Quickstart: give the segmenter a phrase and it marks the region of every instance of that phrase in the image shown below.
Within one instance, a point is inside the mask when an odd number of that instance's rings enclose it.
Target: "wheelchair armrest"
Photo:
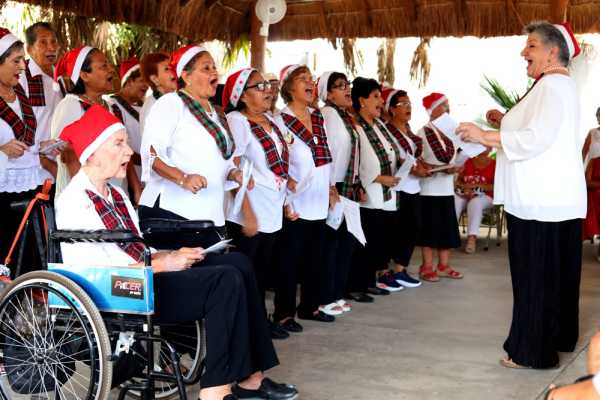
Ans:
[[[144,234],[186,232],[196,232],[210,230],[214,229],[214,222],[209,220],[178,220],[163,218],[149,218],[140,221],[141,229]]]
[[[61,242],[73,243],[80,242],[95,242],[100,243],[104,242],[108,243],[121,242],[140,242],[144,243],[144,239],[129,230],[58,230],[50,233],[50,240]]]

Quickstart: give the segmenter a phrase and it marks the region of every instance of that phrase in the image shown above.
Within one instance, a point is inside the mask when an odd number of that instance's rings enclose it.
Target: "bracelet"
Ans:
[[[188,175],[184,173],[183,174],[183,175],[181,179],[178,183],[181,187],[182,186],[184,185],[184,182]]]

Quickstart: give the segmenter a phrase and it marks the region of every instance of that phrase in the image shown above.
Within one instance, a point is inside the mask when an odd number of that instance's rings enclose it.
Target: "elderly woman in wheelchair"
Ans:
[[[62,259],[68,279],[69,265],[138,268],[151,264],[152,279],[146,289],[152,291],[155,299],[153,320],[158,324],[181,323],[204,320],[206,328],[205,370],[201,378],[200,398],[204,400],[231,400],[239,398],[290,399],[297,397],[297,390],[293,385],[279,384],[263,376],[264,371],[277,365],[278,361],[269,333],[265,316],[248,260],[241,254],[207,255],[202,248],[183,248],[172,251],[153,251],[152,256],[140,241],[114,241],[101,243],[82,242],[61,244]],[[107,338],[99,338],[98,342],[85,347],[81,345],[92,333],[70,338],[69,332],[95,332],[106,328],[90,322],[99,316],[98,310],[79,296],[81,289],[69,284],[62,276],[51,282],[46,279],[24,281],[25,275],[15,281],[0,302],[0,327],[7,325],[3,318],[12,315],[14,326],[0,331],[10,333],[2,338],[4,367],[16,372],[25,357],[41,361],[35,365],[45,366],[34,383],[39,389],[31,390],[32,379],[18,379],[35,375],[30,372],[21,374],[13,373],[9,380],[12,393],[39,393],[55,391],[56,399],[106,398],[110,389],[99,377],[111,375],[106,357]],[[81,162],[82,168],[56,201],[56,226],[62,230],[87,230],[130,231],[141,237],[137,217],[130,201],[120,188],[116,188],[108,183],[112,177],[123,177],[132,152],[128,145],[125,128],[115,117],[99,106],[92,106],[81,119],[66,127],[60,138],[70,142]],[[55,324],[62,326],[59,338],[53,332],[51,352],[46,345],[42,351],[32,343],[37,331],[44,331],[28,315],[52,315],[52,318],[41,318],[45,326]],[[112,274],[112,290],[134,298],[142,292],[142,279],[127,279],[120,281]],[[97,365],[83,383],[78,379],[85,374],[73,366],[82,354],[87,365]],[[53,304],[71,305],[69,318],[57,318]],[[29,296],[15,296],[15,289],[27,287]],[[11,298],[17,311],[9,313],[6,304]],[[6,386],[0,378],[0,391],[8,398]],[[47,361],[55,353],[66,355],[61,359]],[[75,343],[77,347],[70,354],[63,349]],[[175,361],[171,367],[177,376],[181,372]],[[15,353],[32,345],[25,355]],[[47,367],[56,364],[61,368]]]

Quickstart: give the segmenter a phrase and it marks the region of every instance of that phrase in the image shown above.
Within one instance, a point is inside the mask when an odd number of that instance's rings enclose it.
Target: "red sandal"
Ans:
[[[429,282],[438,282],[440,279],[437,273],[433,268],[434,267],[424,267],[422,264],[419,269],[419,275],[420,279]]]
[[[449,266],[446,266],[439,264],[437,269],[437,273],[439,277],[443,277],[453,279],[461,279],[465,276],[462,273],[457,271],[453,269]]]

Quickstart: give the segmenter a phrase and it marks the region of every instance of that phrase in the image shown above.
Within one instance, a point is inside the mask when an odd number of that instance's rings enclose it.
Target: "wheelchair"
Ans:
[[[0,295],[0,396],[4,399],[106,400],[113,388],[118,388],[118,400],[123,400],[126,396],[145,400],[177,398],[187,399],[185,386],[199,382],[204,366],[205,338],[202,320],[183,324],[155,324],[153,320],[154,303],[152,271],[148,246],[144,255],[144,267],[104,267],[62,264],[59,243],[94,242],[147,242],[130,231],[68,231],[56,229],[53,210],[48,201],[48,187],[32,201],[16,204],[13,208],[27,209],[22,226],[26,228],[31,222],[41,261],[41,269],[18,276],[8,284]],[[200,233],[214,228],[211,221],[156,220],[147,221],[141,231],[149,237],[177,232]],[[24,245],[28,232],[25,228],[16,270],[20,271]],[[46,228],[41,229],[40,220]]]

